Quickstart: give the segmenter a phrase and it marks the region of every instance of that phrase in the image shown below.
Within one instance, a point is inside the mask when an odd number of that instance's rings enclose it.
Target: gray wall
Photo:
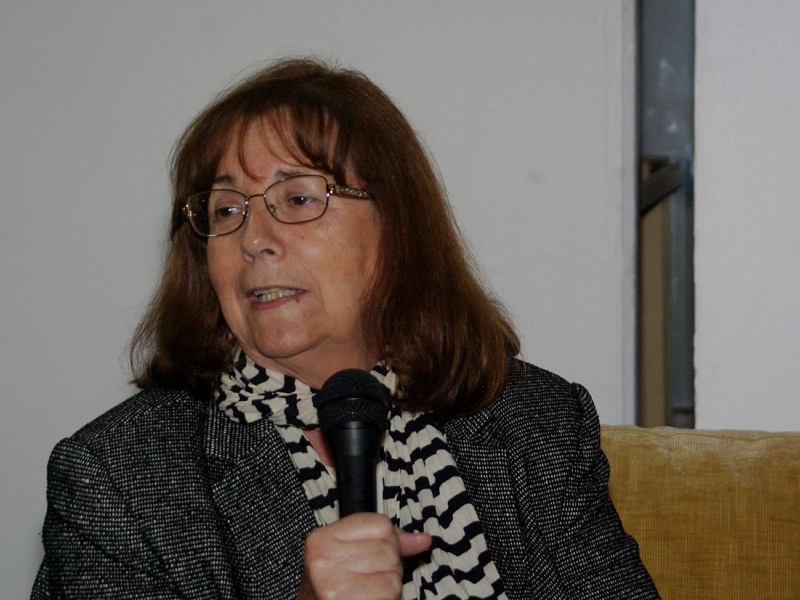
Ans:
[[[745,0],[702,0],[697,3],[695,208],[696,324],[695,342],[697,426],[707,428],[736,428],[778,430],[800,430],[800,402],[796,399],[800,383],[800,198],[798,182],[798,158],[800,154],[800,37],[800,4],[794,0],[777,0],[766,5]]]
[[[632,420],[633,374],[633,0],[587,2],[574,0],[504,3],[451,1],[393,3],[387,2],[143,1],[5,2],[0,7],[0,183],[1,197],[0,336],[0,578],[5,598],[25,597],[41,555],[39,532],[45,508],[45,468],[49,450],[60,439],[129,395],[124,347],[150,295],[159,269],[167,210],[167,159],[172,143],[192,116],[239,71],[271,57],[314,52],[364,71],[393,96],[423,136],[437,162],[464,232],[489,282],[508,305],[523,336],[525,358],[590,387],[604,422],[617,423]]]

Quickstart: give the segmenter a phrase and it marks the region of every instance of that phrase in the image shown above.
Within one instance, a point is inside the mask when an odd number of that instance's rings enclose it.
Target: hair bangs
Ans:
[[[251,128],[256,127],[264,140],[274,135],[292,159],[302,166],[332,174],[335,182],[344,185],[348,183],[347,174],[350,169],[349,159],[351,144],[347,136],[343,135],[343,127],[327,108],[309,103],[288,103],[269,108],[266,112],[242,115],[230,132],[226,141],[219,145],[227,149],[230,143],[235,140],[238,161],[244,172],[253,179],[260,177],[247,164],[245,144],[246,137]],[[208,170],[215,173],[222,158],[223,152],[218,152]],[[209,179],[213,181],[215,174]]]

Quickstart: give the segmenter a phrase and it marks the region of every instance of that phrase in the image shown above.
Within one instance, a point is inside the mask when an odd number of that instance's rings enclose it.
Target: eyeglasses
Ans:
[[[227,189],[216,189],[192,195],[188,199],[183,209],[183,214],[195,232],[204,237],[215,237],[232,233],[242,226],[249,212],[249,199],[259,196],[263,197],[270,215],[280,222],[288,224],[298,224],[318,219],[324,215],[331,195],[367,200],[371,199],[370,194],[364,190],[330,183],[322,175],[308,174],[289,176],[268,186],[263,193],[247,196],[239,191]]]

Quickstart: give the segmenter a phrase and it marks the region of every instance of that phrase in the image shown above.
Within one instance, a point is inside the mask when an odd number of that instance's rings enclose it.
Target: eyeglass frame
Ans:
[[[290,175],[272,183],[263,192],[248,196],[240,191],[227,188],[212,189],[190,195],[187,199],[182,209],[183,216],[195,233],[204,238],[213,238],[230,234],[240,229],[244,224],[249,214],[249,200],[255,197],[262,196],[267,212],[278,222],[287,225],[298,225],[314,221],[324,216],[327,211],[331,195],[361,200],[373,200],[372,194],[362,189],[328,182],[324,175],[312,173],[300,173],[294,175]],[[314,177],[324,179],[326,187],[325,205],[323,211],[317,216],[301,221],[284,221],[277,217],[273,210],[267,202],[266,195],[271,188],[288,180],[300,177]],[[192,219],[193,213],[190,208],[191,200],[199,196],[208,195],[216,191],[232,192],[238,194],[244,198],[244,211],[240,223],[233,229],[224,233],[208,234],[200,232]]]

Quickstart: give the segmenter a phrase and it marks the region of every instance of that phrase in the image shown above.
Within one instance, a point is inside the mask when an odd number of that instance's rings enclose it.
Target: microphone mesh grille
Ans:
[[[357,369],[347,369],[332,375],[324,384],[318,395],[319,407],[318,412],[320,427],[324,431],[348,421],[362,421],[384,430],[387,425],[389,405],[387,388],[367,372]]]

